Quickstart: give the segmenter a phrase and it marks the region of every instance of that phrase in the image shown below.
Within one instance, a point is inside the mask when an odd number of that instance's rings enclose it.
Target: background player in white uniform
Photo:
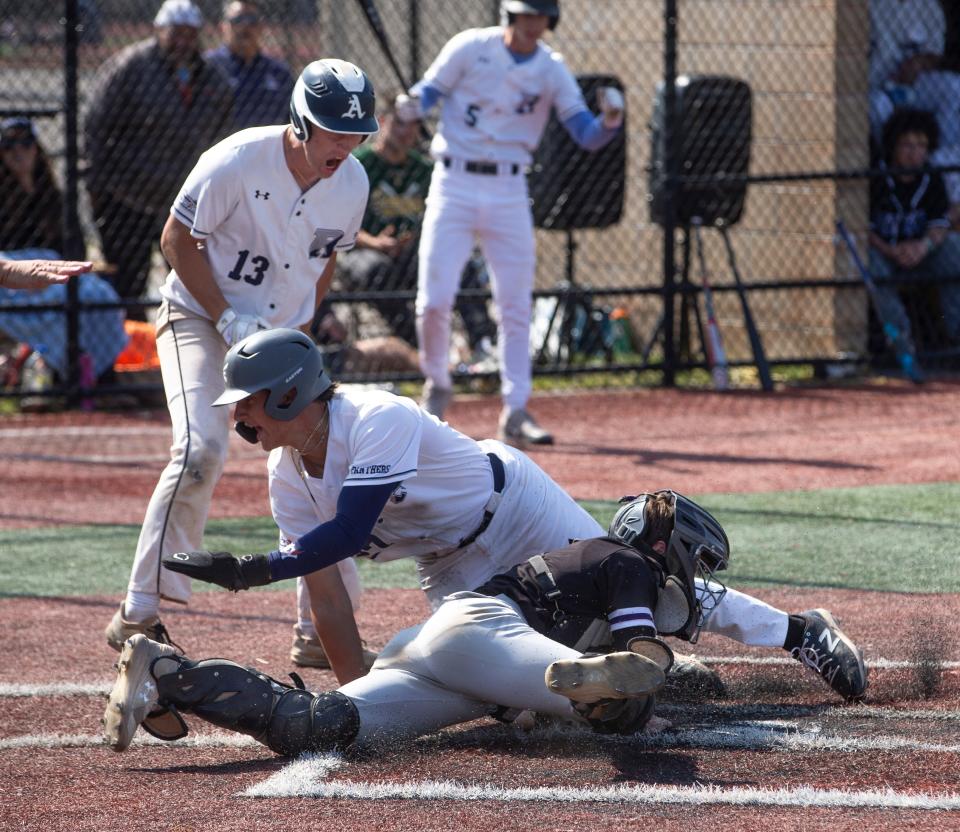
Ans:
[[[228,444],[229,415],[210,406],[223,389],[222,366],[227,348],[254,331],[273,327],[307,327],[330,283],[337,252],[352,248],[366,205],[368,186],[366,173],[350,152],[378,128],[373,88],[364,73],[352,64],[334,59],[311,62],[298,79],[291,100],[291,124],[253,128],[238,132],[204,153],[182,187],[163,231],[162,248],[173,269],[161,290],[163,301],[157,317],[157,346],[173,431],[171,457],[150,500],[140,535],[126,598],[105,631],[108,643],[118,651],[128,636],[140,631],[162,641],[168,638],[158,616],[161,597],[186,604],[191,594],[189,579],[161,568],[161,555],[201,545],[212,494],[223,468]]]
[[[499,311],[498,347],[504,408],[500,420],[500,438],[515,445],[552,443],[552,436],[535,424],[526,409],[531,387],[529,334],[535,266],[535,236],[524,174],[553,110],[579,146],[596,151],[613,139],[622,127],[624,100],[618,89],[606,88],[602,93],[603,113],[595,117],[589,112],[578,84],[560,56],[539,40],[548,27],[553,28],[560,17],[557,0],[505,0],[501,7],[508,18],[507,26],[467,30],[450,40],[398,110],[402,118],[420,117],[442,99],[440,122],[430,150],[436,162],[422,228],[416,308],[421,368],[427,379],[422,406],[441,417],[452,395],[448,362],[451,312],[464,266],[477,238],[490,270],[494,297]]]
[[[224,362],[225,391],[215,404],[235,403],[240,432],[269,451],[271,506],[284,542],[276,552],[237,559],[228,553],[191,552],[164,556],[168,568],[236,590],[293,577],[308,576],[301,619],[312,613],[320,638],[341,685],[364,674],[351,600],[338,569],[327,568],[356,554],[378,561],[416,557],[421,585],[434,608],[450,593],[470,590],[537,553],[565,546],[570,540],[600,537],[604,530],[525,454],[493,440],[475,442],[419,408],[410,400],[382,392],[338,392],[324,370],[320,351],[302,332],[275,329],[253,335],[231,349]],[[739,591],[718,589],[698,578],[700,602],[710,612],[707,628],[747,644],[791,649],[800,644],[809,622],[805,616],[791,616]],[[843,679],[827,677],[825,665],[814,667],[839,692],[846,696]]]
[[[720,524],[696,503],[671,491],[643,495],[617,511],[608,537],[585,540],[529,559],[472,591],[451,594],[425,624],[402,631],[389,643],[368,674],[332,692],[314,696],[226,660],[191,661],[175,655],[172,648],[137,636],[124,649],[104,719],[106,741],[118,752],[128,747],[139,723],[166,740],[188,733],[179,711],[192,712],[213,724],[249,734],[279,754],[334,750],[358,743],[394,743],[489,714],[508,721],[525,709],[564,718],[583,717],[597,733],[632,734],[646,726],[673,655],[657,632],[692,639],[710,613],[697,602],[694,576],[700,575],[721,588],[715,573],[726,568],[730,546]],[[861,652],[846,639],[824,650],[811,634],[810,643],[824,661],[852,677],[866,678]],[[609,654],[591,658],[582,655],[598,630],[605,630]]]

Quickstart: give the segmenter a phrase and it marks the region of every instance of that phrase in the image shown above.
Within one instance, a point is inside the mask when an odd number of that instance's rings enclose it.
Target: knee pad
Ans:
[[[335,692],[316,695],[282,683],[256,671],[226,660],[213,659],[196,662],[183,659],[177,671],[165,674],[156,679],[161,703],[174,706],[182,711],[190,712],[219,727],[249,735],[278,754],[294,756],[305,751],[328,751],[346,748],[359,732],[359,713],[349,697]]]

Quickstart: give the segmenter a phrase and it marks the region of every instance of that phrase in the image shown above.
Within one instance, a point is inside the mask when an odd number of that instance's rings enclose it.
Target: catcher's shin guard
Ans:
[[[330,751],[348,747],[359,731],[359,714],[352,700],[337,692],[314,694],[284,684],[256,671],[223,659],[212,659],[196,662],[183,659],[177,672],[166,674],[156,679],[160,700],[192,713],[217,726],[249,735],[280,755],[295,756],[306,751]]]

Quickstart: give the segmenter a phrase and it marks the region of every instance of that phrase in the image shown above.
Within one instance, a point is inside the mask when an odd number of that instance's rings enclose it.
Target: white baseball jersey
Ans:
[[[184,184],[170,212],[191,230],[192,236],[204,241],[215,279],[227,302],[240,314],[259,315],[275,327],[298,327],[310,321],[314,313],[316,284],[333,252],[352,249],[363,216],[369,189],[366,171],[356,159],[349,155],[335,174],[302,192],[286,164],[283,151],[284,126],[266,126],[239,131],[204,153]],[[160,292],[164,298],[203,317],[209,317],[175,272],[171,271]]]
[[[429,554],[455,547],[481,524],[484,508],[494,488],[490,461],[476,442],[421,410],[412,400],[381,391],[338,391],[329,404],[329,435],[323,477],[312,477],[299,469],[295,452],[286,447],[274,449],[268,459],[270,501],[274,518],[281,533],[281,549],[291,549],[294,542],[316,526],[335,517],[337,501],[342,488],[361,485],[378,485],[403,480],[389,499],[361,556],[384,561]]]
[[[561,122],[587,108],[581,90],[560,54],[541,41],[533,58],[518,63],[505,46],[503,26],[462,31],[447,42],[421,81],[443,94],[440,126],[430,147],[435,159],[447,156],[464,160],[529,163],[540,140],[553,106]]]

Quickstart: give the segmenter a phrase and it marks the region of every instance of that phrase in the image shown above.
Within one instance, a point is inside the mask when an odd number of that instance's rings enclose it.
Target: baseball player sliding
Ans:
[[[405,399],[382,391],[340,391],[324,371],[321,351],[299,330],[278,329],[252,335],[229,350],[224,365],[226,389],[215,405],[233,404],[241,432],[270,452],[268,464],[271,507],[282,536],[278,551],[235,558],[228,553],[182,552],[163,557],[167,568],[235,590],[305,575],[308,592],[301,592],[301,628],[313,623],[341,685],[365,674],[351,596],[336,565],[355,554],[379,562],[414,556],[422,586],[434,610],[449,593],[470,591],[536,554],[565,546],[572,540],[602,536],[604,530],[524,453],[495,440],[475,442]],[[856,651],[826,612],[790,615],[746,594],[724,587],[707,574],[692,576],[708,629],[754,646],[783,647],[810,666],[842,696],[856,698],[866,689],[866,671],[861,662],[840,659]],[[685,527],[695,525],[682,504],[675,512]]]
[[[365,208],[368,192],[367,176],[350,152],[378,128],[373,86],[358,66],[330,58],[308,64],[296,83],[290,103],[291,124],[252,128],[238,132],[204,153],[180,190],[164,228],[161,242],[164,254],[173,268],[161,290],[163,300],[157,317],[157,346],[173,431],[171,457],[150,500],[139,539],[126,598],[105,631],[108,643],[117,651],[133,633],[144,633],[161,642],[169,639],[159,617],[160,598],[186,604],[190,596],[190,580],[161,567],[161,555],[200,546],[212,494],[223,468],[228,444],[228,412],[210,406],[223,390],[222,366],[226,350],[251,333],[273,327],[307,327],[330,284],[337,253],[352,248]]]
[[[523,710],[586,722],[598,733],[632,734],[646,727],[674,656],[659,634],[692,639],[715,611],[700,602],[694,575],[721,587],[715,573],[726,568],[730,550],[725,532],[709,513],[684,496],[668,491],[636,497],[615,514],[607,537],[586,540],[533,557],[470,591],[452,593],[424,624],[402,631],[390,641],[367,675],[332,692],[313,695],[221,658],[195,662],[176,654],[173,648],[137,635],[125,645],[104,719],[106,741],[116,751],[127,749],[139,725],[161,739],[178,739],[188,732],[180,712],[188,712],[221,727],[250,735],[279,754],[288,755],[405,740],[490,714],[508,722]],[[590,658],[582,654],[600,638],[612,652]],[[862,662],[855,648],[841,657],[852,668]]]
[[[531,387],[529,334],[535,266],[535,240],[525,175],[552,109],[578,145],[589,150],[599,150],[616,136],[623,125],[624,99],[619,90],[611,87],[601,91],[602,113],[591,115],[577,83],[561,57],[540,40],[548,28],[555,28],[560,16],[558,0],[504,0],[501,7],[507,25],[464,31],[450,40],[407,98],[399,102],[398,115],[406,121],[421,117],[441,101],[440,121],[431,149],[435,164],[421,235],[416,307],[420,362],[426,381],[422,403],[429,412],[441,417],[452,396],[448,359],[452,309],[463,269],[478,238],[491,273],[493,293],[499,311],[498,338],[503,404],[500,422],[500,439],[518,446],[553,443],[551,434],[539,426],[526,409]]]

